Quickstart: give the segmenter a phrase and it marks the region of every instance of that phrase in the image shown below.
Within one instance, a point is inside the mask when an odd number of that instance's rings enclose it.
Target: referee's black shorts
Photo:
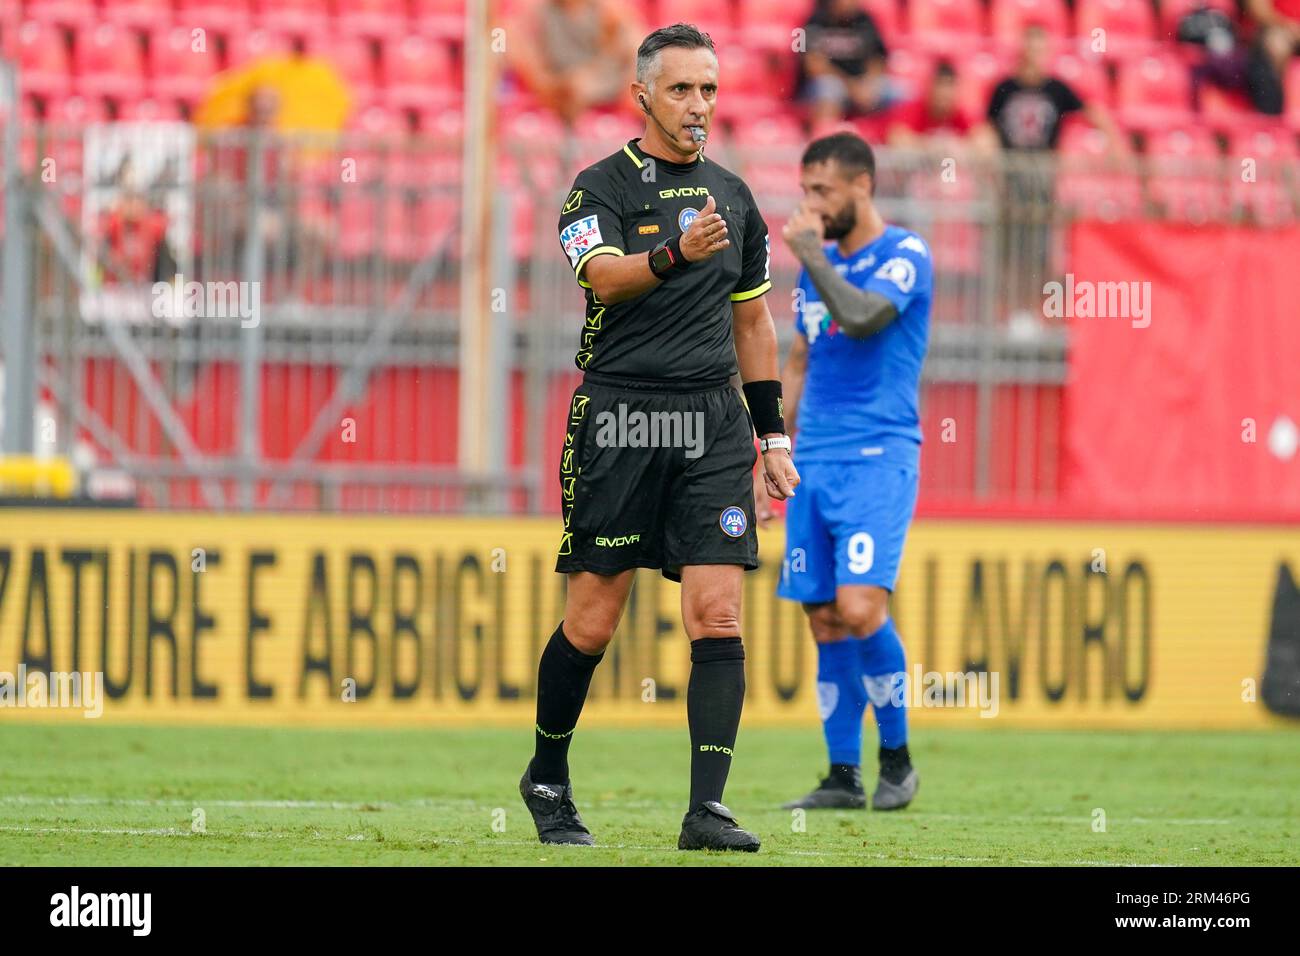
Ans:
[[[564,532],[556,563],[557,572],[588,571],[608,575],[638,567],[661,569],[665,577],[678,582],[684,565],[735,564],[751,570],[758,566],[751,471],[757,459],[750,418],[736,390],[728,383],[672,392],[653,385],[601,379],[589,372],[573,395],[560,472]]]

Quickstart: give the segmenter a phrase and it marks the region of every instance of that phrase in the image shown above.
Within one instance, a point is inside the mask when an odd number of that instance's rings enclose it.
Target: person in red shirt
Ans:
[[[889,146],[919,148],[937,142],[966,139],[977,149],[988,152],[996,148],[996,138],[988,124],[982,121],[974,122],[960,106],[958,100],[958,80],[956,72],[950,61],[944,59],[937,63],[924,97],[901,106],[893,113],[887,135]]]

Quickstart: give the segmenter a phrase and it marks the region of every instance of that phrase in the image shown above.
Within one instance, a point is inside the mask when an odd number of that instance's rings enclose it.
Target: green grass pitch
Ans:
[[[0,724],[0,864],[90,865],[969,865],[1296,864],[1300,859],[1300,770],[1294,734],[1284,733],[913,731],[912,749],[922,782],[917,802],[902,812],[840,811],[807,813],[804,830],[780,803],[809,789],[825,759],[818,729],[742,729],[726,802],[764,841],[758,855],[682,853],[674,849],[686,794],[688,759],[684,730],[580,729],[571,753],[577,802],[600,845],[595,848],[541,847],[517,792],[517,779],[532,749],[529,730],[367,730],[174,728]],[[201,809],[205,832],[194,833],[195,808]]]

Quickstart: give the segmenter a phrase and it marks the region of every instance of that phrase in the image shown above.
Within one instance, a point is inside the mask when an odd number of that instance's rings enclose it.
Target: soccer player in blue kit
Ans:
[[[785,808],[863,808],[867,803],[860,771],[864,710],[870,701],[878,727],[880,772],[871,805],[877,810],[900,809],[912,801],[919,783],[907,747],[904,650],[888,608],[917,496],[921,435],[918,413],[919,378],[927,346],[932,292],[932,265],[927,244],[913,232],[884,222],[873,203],[875,164],[870,145],[853,133],[837,133],[811,142],[802,158],[801,179],[804,201],[784,227],[784,238],[802,265],[795,301],[797,334],[782,375],[787,421],[796,421],[795,462],[804,482],[786,507],[786,553],[778,594],[803,604],[818,651],[818,700],[831,769],[816,789]],[[759,516],[768,508],[765,495],[760,495]]]

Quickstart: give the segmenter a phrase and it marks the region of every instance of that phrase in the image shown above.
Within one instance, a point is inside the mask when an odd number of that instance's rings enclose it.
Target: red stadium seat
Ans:
[[[787,0],[739,0],[738,10],[741,45],[752,50],[770,50],[792,57],[793,30],[804,25],[811,12],[811,4],[792,3]]]
[[[959,85],[958,93],[960,105],[972,119],[984,118],[987,114],[989,102],[994,88],[1012,72],[1014,61],[1009,54],[991,50],[978,50],[955,64]]]
[[[333,35],[315,35],[307,38],[306,47],[308,54],[327,60],[332,64],[344,81],[358,106],[371,102],[376,97],[376,73],[369,40],[358,34],[341,32]]]
[[[1102,60],[1074,53],[1067,52],[1058,55],[1053,62],[1052,69],[1053,74],[1072,88],[1085,103],[1096,103],[1109,107],[1113,100],[1109,78]]]
[[[464,132],[464,116],[459,108],[445,108],[416,111],[418,126],[421,132],[440,140],[458,143],[462,140]]]
[[[192,105],[197,103],[207,94],[219,69],[218,54],[215,44],[205,41],[203,51],[195,51],[191,28],[178,26],[160,29],[151,35],[149,46],[150,84],[153,95],[159,98],[181,100]]]
[[[1109,144],[1105,133],[1085,123],[1067,122],[1062,129],[1058,150],[1061,164],[1056,184],[1056,202],[1073,215],[1110,221],[1126,220],[1141,217],[1143,210],[1141,183],[1135,168],[1131,166],[1112,168],[1107,165]]]
[[[1196,122],[1190,106],[1190,79],[1186,65],[1173,55],[1165,54],[1147,56],[1120,64],[1117,82],[1117,111],[1121,123],[1132,129],[1147,129],[1186,125]]]
[[[735,32],[735,26],[731,13],[730,4],[701,5],[697,0],[658,0],[658,20],[664,25],[679,22],[693,23],[697,28],[710,35],[717,47],[725,46],[732,43]]]
[[[85,95],[97,94],[122,99],[136,98],[143,95],[145,85],[143,55],[138,35],[132,30],[107,22],[84,25],[76,34],[74,46],[78,89]]]
[[[321,0],[257,0],[255,12],[256,23],[265,28],[294,35],[304,35],[329,31],[330,24],[330,13]]]
[[[364,37],[382,37],[405,31],[407,27],[406,4],[401,0],[335,0],[334,7],[337,33],[341,36]]]
[[[101,16],[93,0],[42,0],[35,2],[28,1],[23,9],[22,18],[28,21],[34,21],[44,24],[54,24],[70,27],[76,27],[96,21]],[[4,6],[0,6],[1,14]]]
[[[780,108],[781,99],[789,96],[789,89],[782,89],[783,81],[774,71],[770,51],[755,50],[736,44],[719,49],[720,86],[715,120],[726,122],[743,122]]]
[[[174,122],[182,119],[182,113],[176,101],[157,99],[128,100],[119,106],[118,120],[130,122]]]
[[[906,100],[922,98],[927,91],[934,68],[934,58],[913,46],[896,46],[890,50],[886,69],[892,79],[904,92]]]
[[[438,39],[463,38],[466,0],[411,0],[410,9],[413,31]]]
[[[1050,35],[1061,38],[1073,35],[1068,11],[1063,0],[992,0],[990,10],[990,31],[993,37],[1004,43],[1015,45],[1019,43],[1027,26],[1034,25],[1042,26]]]
[[[592,110],[584,114],[577,119],[577,127],[583,131],[585,136],[596,142],[623,143],[632,138],[640,136],[644,128],[644,123],[640,115],[627,111]]]
[[[1229,194],[1223,181],[1223,164],[1216,139],[1209,130],[1201,126],[1192,125],[1184,128],[1162,129],[1147,136],[1146,149],[1148,157],[1148,188],[1151,198],[1172,218],[1200,222],[1225,218],[1230,210]]]
[[[67,48],[60,30],[52,24],[30,21],[23,24],[18,33],[18,64],[23,94],[54,97],[66,95],[71,85],[71,74]]]
[[[912,0],[906,5],[908,16],[908,31],[915,41],[924,43],[927,37],[938,35],[954,35],[981,36],[985,34],[985,12],[979,0]]]
[[[1207,84],[1200,89],[1199,108],[1202,121],[1211,128],[1229,135],[1255,129],[1261,126],[1276,125],[1276,118],[1262,115],[1255,110],[1247,95],[1237,91],[1227,91],[1215,86]]]
[[[1300,130],[1300,60],[1294,58],[1289,62],[1285,77],[1284,100],[1285,120],[1292,129]]]
[[[169,23],[173,13],[171,0],[112,0],[103,5],[102,13],[93,12],[81,22],[91,22],[100,19],[126,26],[148,29]]]
[[[259,28],[233,34],[229,37],[227,45],[227,68],[236,68],[265,57],[287,54],[291,48],[289,41],[284,35],[274,31]]]
[[[776,147],[801,145],[805,140],[802,125],[792,117],[785,115],[773,115],[756,119],[738,126],[734,132],[734,139],[737,146],[753,148],[758,147]]]
[[[379,104],[372,104],[351,112],[347,125],[348,130],[376,137],[396,136],[405,131],[404,123],[398,112]]]
[[[104,122],[109,118],[103,99],[95,96],[70,96],[52,100],[47,104],[46,119],[53,123],[81,126],[92,123]]]
[[[191,28],[202,28],[210,33],[214,32],[232,38],[251,29],[253,17],[249,0],[178,0],[174,24]]]
[[[388,105],[400,107],[418,107],[426,104],[441,91],[444,95],[455,90],[456,80],[450,51],[444,42],[418,35],[387,37],[381,48],[381,76],[383,80],[383,99]]]
[[[1156,19],[1151,0],[1077,0],[1075,11],[1075,32],[1087,42],[1093,42],[1093,30],[1104,30],[1105,47],[1097,52],[1118,53],[1122,51],[1149,52],[1156,39]]]

